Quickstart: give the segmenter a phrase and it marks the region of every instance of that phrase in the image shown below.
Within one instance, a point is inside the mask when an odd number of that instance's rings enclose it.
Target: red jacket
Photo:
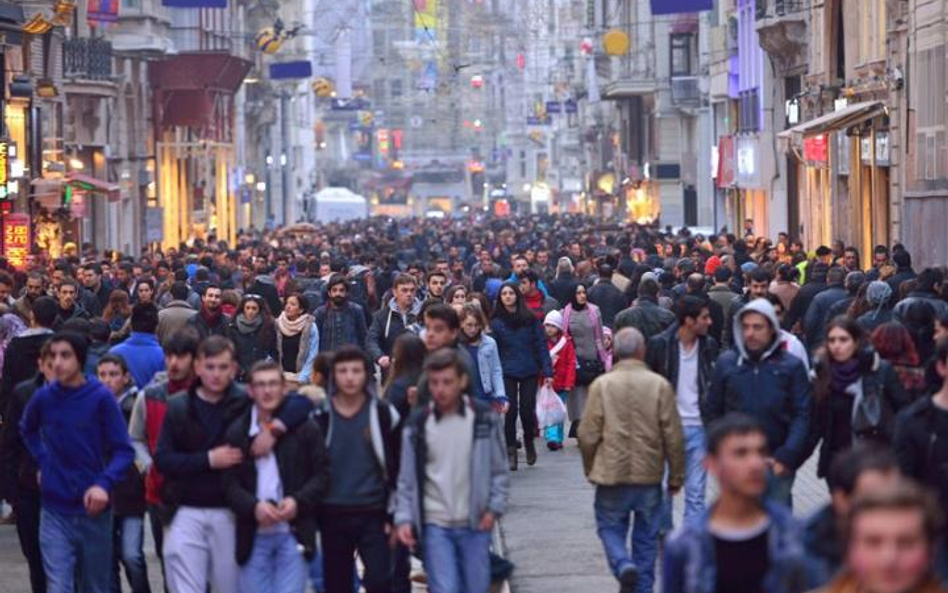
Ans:
[[[576,384],[576,372],[577,362],[575,349],[570,335],[564,335],[566,342],[565,346],[554,356],[553,350],[559,340],[548,340],[548,346],[553,364],[554,375],[553,382],[553,389],[558,392],[572,390]]]

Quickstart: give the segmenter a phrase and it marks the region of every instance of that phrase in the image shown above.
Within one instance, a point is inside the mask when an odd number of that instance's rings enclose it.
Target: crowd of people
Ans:
[[[935,593],[948,570],[940,508],[948,508],[948,284],[944,267],[917,271],[902,245],[876,247],[869,263],[840,242],[807,252],[799,241],[719,233],[710,237],[647,226],[609,224],[582,216],[407,220],[375,219],[271,233],[245,232],[233,246],[212,239],[131,258],[85,246],[54,261],[36,253],[20,271],[0,261],[0,385],[2,497],[9,502],[33,593],[151,592],[156,570],[170,593],[301,593],[309,587],[320,593],[407,593],[419,579],[434,593],[485,593],[514,569],[492,549],[494,524],[506,512],[511,473],[542,463],[537,441],[554,456],[578,442],[587,476],[594,485],[596,528],[621,593],[796,593],[824,587],[830,592]],[[791,514],[795,473],[815,453],[832,503],[803,523]],[[566,412],[562,422],[538,423],[537,394],[551,393]],[[143,549],[147,527],[161,565],[150,567]],[[685,516],[675,529],[671,501],[681,492]],[[705,502],[709,472],[721,489],[714,503]]]

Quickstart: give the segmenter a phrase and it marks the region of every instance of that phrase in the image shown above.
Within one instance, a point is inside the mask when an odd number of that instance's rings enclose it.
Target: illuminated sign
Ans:
[[[0,186],[4,190],[0,196],[0,199],[4,199],[7,197],[6,192],[6,185],[9,180],[9,170],[8,159],[9,143],[5,141],[0,141]]]
[[[28,215],[23,213],[10,213],[3,216],[3,247],[4,255],[11,265],[20,271],[25,267],[27,258],[30,251],[30,219]]]
[[[803,148],[803,152],[804,160],[808,162],[819,163],[825,163],[828,161],[827,144],[827,139],[826,134],[809,137],[804,139]]]

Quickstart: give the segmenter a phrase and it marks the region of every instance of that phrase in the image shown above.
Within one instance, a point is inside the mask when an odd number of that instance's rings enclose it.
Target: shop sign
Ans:
[[[803,152],[804,160],[810,163],[826,164],[828,160],[827,149],[827,137],[824,133],[823,135],[808,137],[804,139],[803,148]]]
[[[836,134],[837,146],[837,171],[839,175],[846,176],[851,175],[852,140],[846,133],[841,132]]]
[[[25,267],[30,248],[30,219],[28,214],[22,213],[8,213],[3,216],[3,249],[4,255],[10,264],[20,271]]]
[[[164,237],[163,228],[164,224],[163,219],[163,207],[148,207],[145,211],[145,238],[147,243],[154,243],[163,241]]]
[[[717,185],[718,188],[725,188],[733,186],[736,180],[735,159],[735,149],[734,138],[731,136],[723,136],[719,142],[718,152]]]
[[[6,141],[0,141],[0,199],[6,199],[8,196],[7,184],[9,180],[9,164],[8,159],[9,143]]]
[[[739,187],[748,189],[760,187],[760,170],[758,158],[758,142],[756,138],[737,137],[735,151],[736,155],[736,182]]]
[[[875,137],[876,144],[875,151],[875,165],[882,166],[886,167],[890,166],[889,136],[889,132],[878,132]],[[871,147],[872,141],[871,136],[861,137],[860,145],[861,147],[861,159],[863,164],[867,166],[872,166],[872,156]]]

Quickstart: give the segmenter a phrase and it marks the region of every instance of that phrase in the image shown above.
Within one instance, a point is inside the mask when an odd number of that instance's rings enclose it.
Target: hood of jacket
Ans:
[[[757,313],[763,315],[769,322],[774,332],[774,337],[771,343],[766,349],[762,355],[761,360],[767,359],[779,348],[781,341],[780,324],[772,305],[766,299],[755,299],[745,305],[734,318],[733,323],[733,333],[735,346],[740,356],[740,363],[750,358],[747,351],[744,341],[741,322],[744,315],[751,313]]]
[[[416,298],[413,302],[408,312],[416,316],[418,315],[424,302]],[[400,313],[400,310],[397,305],[395,297],[391,297],[388,302],[387,306],[390,311],[394,313]]]

